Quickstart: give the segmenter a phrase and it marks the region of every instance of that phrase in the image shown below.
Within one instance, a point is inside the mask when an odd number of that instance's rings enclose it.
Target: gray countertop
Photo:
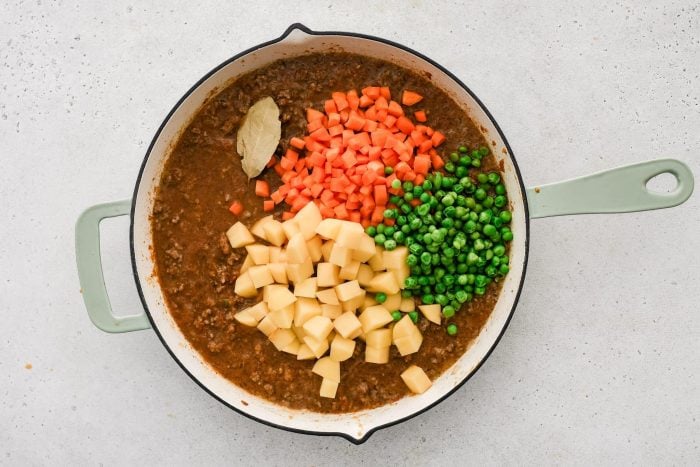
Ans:
[[[318,30],[353,30],[396,40],[430,56],[462,78],[492,111],[512,145],[527,184],[545,183],[651,158],[682,158],[700,175],[700,7],[694,1],[644,2],[489,2],[489,7],[456,1],[354,2],[252,2],[244,7],[233,2],[167,2],[160,6],[131,2],[5,2],[0,17],[0,313],[0,464],[169,464],[459,464],[697,464],[700,457],[700,203],[698,193],[679,208],[637,214],[564,217],[533,221],[529,268],[521,301],[504,338],[481,370],[452,397],[421,416],[373,435],[365,445],[355,446],[342,439],[310,437],[269,428],[238,415],[208,396],[179,368],[150,330],[117,336],[101,333],[89,323],[79,291],[74,256],[74,223],[81,210],[95,203],[129,197],[145,150],[159,124],[176,100],[209,69],[237,52],[278,35],[296,20]],[[128,312],[140,309],[128,258],[128,220],[121,218],[103,223],[103,250],[108,285],[115,308]]]

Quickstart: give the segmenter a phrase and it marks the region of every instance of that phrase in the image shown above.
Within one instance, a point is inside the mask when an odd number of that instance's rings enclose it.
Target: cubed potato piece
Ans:
[[[309,257],[309,253],[306,241],[301,231],[290,238],[285,251],[286,253],[286,258],[288,263],[301,264]]]
[[[272,311],[278,310],[284,308],[297,301],[297,297],[295,297],[293,293],[283,286],[278,286],[273,289],[271,287],[267,298],[268,308]]]
[[[266,302],[258,302],[258,303],[248,308],[249,313],[259,321],[265,317],[269,313],[269,309]]]
[[[361,262],[353,260],[340,269],[339,276],[340,280],[356,280],[359,269],[360,263]]]
[[[321,260],[322,256],[322,241],[320,237],[316,236],[307,241],[307,248],[311,259],[313,263],[317,263]]]
[[[294,218],[301,232],[306,240],[310,240],[316,233],[316,229],[322,220],[322,215],[317,205],[313,202],[308,202],[295,216]]]
[[[405,286],[405,281],[410,275],[410,269],[407,264],[402,268],[392,269],[388,269],[394,276],[398,285],[402,290]]]
[[[248,253],[248,256],[252,258],[253,262],[257,265],[264,265],[269,263],[269,247],[261,244],[252,244],[245,247]]]
[[[295,284],[296,284],[312,276],[314,271],[313,263],[311,261],[310,257],[308,257],[301,264],[287,263],[287,268],[286,266],[288,280]]]
[[[265,235],[265,239],[271,244],[279,247],[284,244],[287,240],[287,238],[280,222],[274,219],[271,219],[263,225],[263,230]]]
[[[274,283],[275,282],[271,274],[267,265],[260,265],[258,266],[253,266],[246,272],[250,277],[253,283],[256,288],[260,288]]]
[[[415,333],[418,329],[408,315],[404,315],[392,328],[392,340],[394,341],[397,339],[406,337],[411,335]]]
[[[377,348],[366,346],[365,351],[365,362],[369,363],[380,364],[385,364],[389,362],[390,347],[381,348]]]
[[[420,394],[424,393],[427,389],[431,387],[432,383],[431,381],[422,368],[415,365],[412,365],[401,374],[401,377],[407,386],[413,393]]]
[[[335,289],[338,299],[342,302],[347,301],[359,296],[363,295],[364,290],[360,288],[358,281],[354,280],[353,281],[349,281],[336,286]]]
[[[338,334],[347,339],[356,339],[362,332],[362,324],[354,313],[350,312],[345,312],[333,321],[334,327]]]
[[[392,295],[398,293],[400,290],[399,286],[393,273],[386,271],[388,272],[381,272],[376,274],[370,282],[368,287],[370,291],[375,292],[382,292],[388,295]]]
[[[386,301],[382,304],[387,310],[392,311],[398,310],[401,302],[402,298],[400,293],[395,293],[397,294],[387,295]]]
[[[319,393],[320,397],[329,398],[335,398],[339,384],[339,383],[330,380],[326,378],[323,378],[320,388],[320,392]]]
[[[234,288],[234,292],[238,295],[242,297],[251,298],[257,296],[257,291],[255,286],[249,274],[248,270],[237,277]]]
[[[327,352],[329,348],[329,342],[325,339],[317,340],[310,336],[305,336],[303,339],[304,342],[309,348],[315,357],[315,358],[320,359]]]
[[[240,273],[246,272],[251,266],[255,265],[255,263],[251,257],[249,256],[251,255],[246,255],[246,257],[240,269]]]
[[[295,218],[292,218],[282,222],[282,227],[284,232],[287,239],[291,239],[293,235],[300,232],[298,225]]]
[[[392,341],[392,333],[391,329],[385,328],[380,328],[369,332],[364,335],[366,344],[371,347],[378,349],[391,347]]]
[[[366,235],[361,224],[353,222],[343,221],[341,228],[334,239],[337,244],[353,250],[361,243],[362,237]]]
[[[281,309],[270,312],[269,315],[272,321],[278,328],[287,329],[292,327],[293,320],[295,312],[295,308],[294,304],[291,304],[286,307]]]
[[[356,344],[354,340],[343,338],[340,334],[336,334],[333,339],[330,345],[330,358],[335,361],[340,362],[344,361],[348,359],[352,356],[355,349]]]
[[[341,220],[333,218],[328,218],[321,221],[316,228],[316,233],[325,239],[332,239],[334,240],[337,236],[341,228],[343,223]]]
[[[303,341],[303,338],[307,335],[301,326],[297,326],[293,324],[291,329],[295,334],[296,335],[298,340]]]
[[[390,251],[386,249],[383,253],[383,260],[384,266],[388,269],[396,269],[401,267],[407,264],[408,249],[404,246],[399,246],[394,249]]]
[[[280,351],[289,345],[297,339],[293,332],[289,329],[278,329],[271,333],[268,337],[275,347]]]
[[[294,326],[303,326],[307,321],[315,316],[322,316],[322,311],[320,305],[316,299],[306,298],[298,298],[295,304]]]
[[[416,352],[420,349],[423,339],[422,335],[419,330],[417,333],[412,335],[397,339],[394,342],[394,344],[402,357]]]
[[[317,269],[316,273],[317,279],[317,283],[319,287],[334,287],[342,282],[339,277],[339,272],[340,268],[336,265],[332,264],[328,262],[321,262],[317,264]]]
[[[340,305],[334,288],[328,288],[330,289],[317,290],[316,297],[321,303],[334,305]]]
[[[316,298],[317,286],[317,282],[315,277],[310,277],[295,285],[294,291],[294,295],[298,297]]]
[[[281,350],[282,351],[293,355],[297,355],[302,344],[296,339],[290,344]]]
[[[340,366],[339,362],[334,360],[329,357],[323,357],[316,362],[313,367],[312,372],[326,379],[339,383],[340,381]]]
[[[378,304],[372,295],[368,295],[366,294],[362,304],[359,308],[363,311],[367,308]]]
[[[374,272],[371,267],[367,264],[360,264],[358,271],[357,278],[356,278],[362,287],[368,287],[370,283],[374,276]]]
[[[316,358],[314,354],[308,346],[304,343],[302,343],[299,348],[297,354],[297,360],[307,360],[314,359]]]
[[[362,290],[361,294],[349,300],[340,302],[342,308],[344,312],[356,312],[358,308],[362,306],[366,297],[366,291]]]
[[[352,251],[348,248],[340,245],[336,242],[333,246],[331,252],[330,257],[328,262],[343,267],[347,265],[351,261]]]
[[[332,320],[334,320],[340,316],[343,312],[342,308],[339,304],[337,305],[321,303],[321,307],[322,311],[322,316],[328,317]]]
[[[368,263],[374,272],[384,271],[386,269],[383,262],[383,255],[384,249],[377,247],[375,253],[368,261]]]
[[[268,337],[279,328],[274,324],[270,315],[265,316],[258,324],[257,329],[259,330]]]
[[[240,323],[247,326],[252,327],[256,327],[259,321],[249,312],[249,309],[246,309],[239,312],[234,315],[234,319]]]
[[[272,220],[274,216],[270,215],[265,217],[264,217],[259,220],[255,223],[253,225],[250,230],[252,234],[262,239],[266,239],[264,229],[264,224]]]
[[[255,239],[245,225],[240,222],[237,222],[227,230],[226,235],[232,248],[240,248],[250,244],[255,243]]]
[[[288,284],[288,281],[286,269],[286,263],[277,262],[275,263],[270,263],[267,265],[270,272],[273,278],[275,283],[280,284]]]
[[[373,330],[380,328],[393,321],[392,317],[388,310],[383,305],[376,305],[367,308],[360,314],[359,319],[362,325],[362,329],[365,334]]]
[[[317,340],[326,339],[333,329],[333,323],[330,318],[325,317],[319,314],[318,316],[314,316],[305,321],[302,327],[308,336],[310,336]]]
[[[415,302],[413,298],[409,297],[407,298],[402,298],[399,308],[399,310],[403,312],[407,312],[414,311],[416,307],[415,306]]]
[[[280,259],[282,251],[282,248],[281,248],[277,246],[270,246],[272,247],[268,247],[269,257],[269,261],[270,263],[279,262],[284,262]]]
[[[335,330],[331,330],[331,331],[326,338],[327,342],[328,340],[329,345],[331,344],[334,338],[337,334]]]
[[[330,258],[330,256],[334,243],[334,241],[330,240],[323,243],[321,248],[323,261],[328,262]]]
[[[438,304],[431,304],[429,305],[421,305],[418,307],[424,316],[430,321],[436,324],[441,324],[441,306]]]
[[[357,245],[354,246],[352,257],[353,259],[364,263],[370,260],[375,254],[377,249],[374,239],[368,235],[365,234]]]

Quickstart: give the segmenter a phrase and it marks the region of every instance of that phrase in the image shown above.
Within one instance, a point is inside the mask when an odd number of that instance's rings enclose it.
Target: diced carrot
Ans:
[[[413,170],[418,174],[427,175],[430,169],[431,162],[429,156],[421,155],[415,157],[414,161]]]
[[[381,95],[381,91],[379,87],[374,86],[370,86],[362,89],[362,94],[369,97],[374,100],[376,100]]]
[[[335,112],[328,114],[327,128],[330,128],[339,125],[341,121],[340,114]]]
[[[380,93],[382,97],[384,97],[387,101],[391,99],[391,95],[390,88],[388,87],[381,87],[380,89]]]
[[[429,152],[432,148],[433,147],[433,143],[431,139],[428,139],[424,141],[419,145],[419,153],[425,153]]]
[[[419,102],[423,99],[423,96],[415,92],[407,90],[404,90],[402,96],[402,104],[406,106],[411,106]]]
[[[238,201],[234,201],[229,207],[229,211],[235,215],[239,215],[243,212],[244,208],[242,204]]]
[[[362,129],[366,121],[355,112],[354,111],[350,113],[349,117],[345,125],[346,128],[357,131],[362,130]]]
[[[312,122],[317,120],[321,120],[324,116],[324,114],[323,113],[312,108],[307,108],[306,113],[307,122]]]
[[[349,106],[351,110],[357,110],[359,106],[359,97],[356,90],[355,91],[354,89],[347,92],[346,96],[348,103]]]
[[[338,111],[335,101],[332,99],[330,99],[325,101],[324,105],[324,109],[326,113],[326,114],[337,113]]]
[[[284,211],[282,214],[282,219],[285,220],[289,220],[293,218],[294,218],[294,213],[288,211]]]
[[[377,111],[386,110],[388,110],[389,106],[389,103],[386,97],[381,96],[375,100],[375,104],[374,107],[375,107]]]
[[[405,116],[401,116],[397,118],[396,124],[397,128],[405,134],[410,134],[415,128],[414,124],[407,118]]]
[[[343,125],[339,124],[337,124],[337,125],[329,127],[328,130],[330,136],[333,137],[340,135],[342,135],[343,129],[344,129]],[[342,145],[342,141],[341,139],[341,143]]]
[[[393,115],[386,115],[386,116],[383,121],[384,125],[386,125],[387,128],[392,129],[393,129],[397,120]]]
[[[275,205],[274,201],[270,200],[264,200],[263,203],[263,209],[265,212],[269,212],[273,210]]]
[[[270,191],[268,182],[263,180],[256,180],[255,189],[255,194],[258,196],[263,197],[267,197],[270,195]]]
[[[366,108],[372,105],[374,101],[373,99],[368,96],[364,95],[362,95],[359,99],[359,107],[362,108]]]
[[[431,156],[432,165],[435,170],[438,170],[442,168],[445,164],[442,158],[437,154]]]
[[[370,107],[365,111],[365,118],[368,120],[377,121],[377,109],[374,105]]]
[[[388,105],[388,110],[389,114],[398,117],[404,114],[404,112],[401,106],[398,102],[394,101],[390,101]]]
[[[421,110],[419,111],[414,112],[414,116],[416,120],[417,121],[423,123],[427,121],[427,117],[425,111]]]
[[[386,185],[374,185],[374,194],[375,202],[379,205],[386,205],[388,199]]]
[[[349,104],[345,92],[332,92],[332,98],[336,105],[337,111],[340,112],[349,107]]]
[[[310,137],[317,141],[322,142],[330,141],[331,136],[326,128],[319,128],[310,133]]]
[[[305,145],[303,139],[296,137],[292,137],[289,144],[293,147],[300,150],[303,150]]]
[[[445,140],[445,136],[440,132],[439,131],[435,131],[432,136],[431,138],[433,145],[433,147],[437,147],[441,145]]]

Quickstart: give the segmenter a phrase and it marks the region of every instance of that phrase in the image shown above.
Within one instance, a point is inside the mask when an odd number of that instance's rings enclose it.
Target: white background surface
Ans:
[[[396,40],[429,55],[461,77],[492,111],[511,143],[527,184],[546,183],[649,158],[672,157],[684,160],[700,175],[700,9],[695,1],[530,3],[495,1],[486,6],[471,2],[298,2],[210,3],[170,1],[160,6],[123,1],[74,3],[41,1],[0,3],[0,387],[0,464],[293,464],[310,465],[347,464],[698,464],[700,456],[700,202],[697,194],[680,208],[639,214],[568,217],[533,221],[529,270],[520,305],[501,343],[481,370],[456,394],[423,416],[379,432],[359,448],[342,439],[309,437],[276,430],[245,419],[212,399],[182,372],[151,331],[110,336],[90,324],[80,297],[74,258],[74,222],[81,210],[94,203],[130,197],[145,147],[171,106],[204,73],[236,52],[277,36],[295,20],[317,30],[353,30]],[[104,222],[103,245],[108,284],[115,308],[128,313],[141,309],[129,271],[127,219]]]

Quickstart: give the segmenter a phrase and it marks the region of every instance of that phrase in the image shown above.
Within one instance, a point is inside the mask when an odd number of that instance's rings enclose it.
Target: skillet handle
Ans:
[[[105,286],[100,253],[100,237],[99,224],[102,219],[130,214],[131,199],[114,202],[95,205],[85,210],[78,219],[76,225],[76,255],[78,271],[82,294],[89,317],[95,326],[104,331],[112,333],[119,333],[147,329],[151,327],[148,319],[144,313],[120,317],[114,316]]]
[[[533,187],[527,189],[527,198],[530,217],[537,218],[575,214],[612,213],[631,212],[666,208],[676,206],[686,201],[693,192],[694,180],[692,172],[685,163],[672,159],[659,159],[620,167],[565,181]],[[663,173],[671,173],[676,179],[677,187],[671,193],[660,193],[649,191],[645,184],[652,178]]]

